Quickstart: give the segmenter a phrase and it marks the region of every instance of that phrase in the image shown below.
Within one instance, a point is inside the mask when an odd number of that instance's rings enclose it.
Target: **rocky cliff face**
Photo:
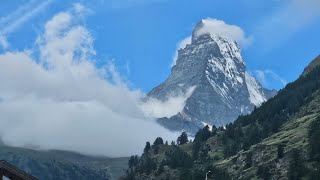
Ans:
[[[194,91],[186,101],[183,111],[174,116],[169,118],[165,117],[158,120],[159,123],[171,130],[184,130],[190,133],[195,133],[200,128],[207,124],[219,126],[224,125],[233,121],[241,114],[247,114],[251,112],[255,106],[259,106],[265,101],[276,94],[276,91],[270,91],[263,88],[250,74],[246,72],[246,65],[241,55],[240,49],[236,42],[227,37],[215,34],[206,33],[198,35],[199,33],[206,25],[206,21],[202,20],[194,29],[192,37],[192,42],[184,48],[179,50],[177,60],[168,79],[150,92],[147,96],[164,101],[173,96],[178,96],[179,94],[186,93],[189,88],[194,87]]]

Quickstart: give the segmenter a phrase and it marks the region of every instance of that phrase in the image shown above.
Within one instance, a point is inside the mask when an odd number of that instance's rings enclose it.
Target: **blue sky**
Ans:
[[[131,87],[147,92],[167,78],[170,72],[170,66],[179,42],[190,35],[195,24],[201,19],[210,17],[222,20],[228,24],[233,24],[239,26],[245,32],[247,37],[252,37],[252,43],[242,50],[243,56],[247,63],[247,69],[259,79],[261,83],[268,88],[281,89],[286,82],[294,81],[301,73],[306,65],[320,53],[320,37],[319,33],[320,25],[320,14],[317,10],[320,4],[317,0],[255,0],[241,0],[237,1],[231,0],[108,0],[76,1],[72,0],[64,1],[16,0],[0,2],[0,30],[1,36],[7,43],[2,45],[7,47],[0,47],[0,52],[11,51],[18,51],[35,48],[34,41],[43,30],[45,23],[56,14],[71,8],[74,3],[80,3],[89,9],[85,16],[77,20],[88,29],[94,39],[95,58],[98,66],[112,60],[119,72],[129,82]]]
[[[152,141],[158,136],[170,141],[176,139],[177,134],[169,132],[155,122],[155,118],[172,116],[183,110],[186,97],[173,97],[166,101],[153,100],[146,102],[141,101],[147,92],[167,78],[177,49],[183,40],[191,35],[193,27],[203,18],[217,19],[226,26],[236,28],[238,32],[230,35],[240,41],[249,40],[243,50],[243,56],[247,63],[248,71],[255,75],[265,87],[278,89],[299,76],[307,64],[319,54],[320,0],[191,0],[79,0],[12,0],[0,2],[0,122],[6,126],[0,126],[1,138],[7,145],[19,147],[31,146],[43,149],[55,149],[75,151],[86,154],[120,157],[141,153],[146,141]],[[125,126],[127,134],[119,133]],[[114,136],[117,136],[119,143],[114,143]],[[92,141],[93,139],[104,141]],[[227,28],[228,33],[232,32]]]

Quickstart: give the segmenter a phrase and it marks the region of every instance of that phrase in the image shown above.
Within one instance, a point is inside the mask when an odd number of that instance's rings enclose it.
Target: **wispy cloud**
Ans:
[[[279,75],[273,71],[271,70],[256,70],[255,69],[254,74],[260,83],[265,87],[269,87],[271,85],[269,84],[275,83],[273,82],[279,83],[283,86],[285,86],[288,82],[283,78]]]
[[[315,22],[320,19],[320,13],[319,9],[320,5],[320,0],[289,0],[287,1],[276,1],[279,5],[283,5],[283,7],[266,17],[261,23],[257,25],[256,33],[254,35],[258,42],[260,42],[264,49],[268,50],[273,48],[281,44],[291,38],[294,34],[298,33],[302,29],[307,27],[311,24]]]
[[[8,48],[9,45],[7,41],[6,37],[0,34],[0,48],[1,46],[4,50]]]
[[[134,7],[134,6],[150,4],[155,3],[166,2],[170,0],[99,0],[99,3],[103,5],[107,5],[113,8],[123,8]]]
[[[7,36],[11,33],[12,33],[21,27],[29,20],[44,10],[52,1],[53,0],[46,0],[39,3],[39,1],[32,0],[27,3],[19,7],[17,10],[10,14],[0,19],[0,34],[2,37],[0,40],[0,44],[1,44],[3,48],[8,48],[9,44],[6,40],[6,36]]]
[[[23,14],[34,7],[37,2],[37,0],[31,0],[26,3],[20,6],[13,12],[6,16],[0,18],[0,27],[2,27],[7,24],[15,20],[21,16]]]

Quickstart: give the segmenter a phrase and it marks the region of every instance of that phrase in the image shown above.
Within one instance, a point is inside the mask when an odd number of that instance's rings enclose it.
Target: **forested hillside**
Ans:
[[[319,171],[320,167],[320,106],[320,67],[318,66],[313,68],[310,72],[302,76],[294,82],[289,84],[274,97],[255,110],[249,115],[239,117],[234,123],[228,124],[225,128],[221,127],[213,127],[211,130],[208,126],[198,132],[192,142],[188,142],[185,132],[176,141],[178,142],[164,143],[160,137],[151,146],[148,142],[144,151],[141,157],[132,156],[129,162],[129,169],[124,179],[204,179],[207,173],[210,178],[222,180],[229,179],[320,179],[320,175]]]

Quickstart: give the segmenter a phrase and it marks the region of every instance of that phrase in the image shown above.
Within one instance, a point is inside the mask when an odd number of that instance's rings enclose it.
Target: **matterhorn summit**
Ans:
[[[178,56],[175,64],[172,68],[171,73],[167,80],[152,90],[147,97],[165,101],[171,97],[176,96],[182,93],[187,93],[192,87],[192,91],[186,100],[185,105],[182,111],[171,117],[165,117],[158,119],[159,123],[169,129],[175,131],[179,131],[184,130],[192,134],[196,132],[205,125],[211,125],[222,126],[234,121],[240,115],[251,113],[255,106],[259,106],[264,102],[275,95],[276,91],[271,91],[263,88],[257,80],[246,71],[246,65],[241,55],[241,51],[237,43],[233,38],[222,32],[217,31],[213,33],[209,30],[213,28],[209,20],[201,20],[196,26],[192,33],[191,43],[182,49],[178,50]]]

